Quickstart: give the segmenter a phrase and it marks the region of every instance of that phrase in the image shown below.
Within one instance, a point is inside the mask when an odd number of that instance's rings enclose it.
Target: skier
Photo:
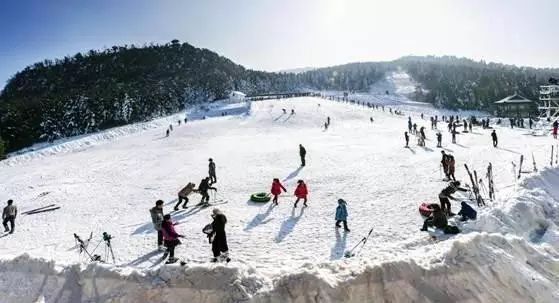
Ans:
[[[347,225],[347,218],[348,214],[346,206],[347,202],[342,199],[338,199],[338,205],[336,209],[335,220],[336,218],[336,225],[335,223],[336,228],[341,228],[340,223],[343,222],[345,231],[348,232],[350,231]]]
[[[207,178],[202,179],[199,186],[197,190],[197,192],[201,194],[202,196],[200,204],[205,205],[209,205],[209,201],[210,197],[209,198],[208,190],[212,190],[217,191],[217,189],[211,186],[209,182],[210,182],[210,177],[205,177]]]
[[[327,122],[326,122],[328,125],[329,127],[330,123],[330,118],[328,115],[327,120]]]
[[[166,132],[166,137],[169,137],[170,133],[169,129],[167,129]]]
[[[189,182],[187,185],[178,192],[178,201],[175,206],[174,209],[175,211],[179,210],[179,207],[183,200],[184,200],[184,202],[182,206],[182,208],[187,208],[187,203],[189,202],[188,195],[192,192],[194,191],[195,185],[194,183]]]
[[[423,231],[428,231],[428,226],[433,226],[441,229],[445,228],[448,224],[446,216],[441,208],[436,204],[432,204],[430,205],[433,210],[433,211],[429,217],[425,220],[423,226],[420,230]]]
[[[558,127],[559,127],[559,123],[557,120],[553,122],[553,132],[552,130],[553,138],[556,139],[557,139]]]
[[[17,208],[13,203],[13,199],[12,201],[11,199],[7,201],[7,206],[3,208],[2,219],[2,223],[4,227],[4,231],[13,234],[15,230],[15,220],[17,216]],[[8,223],[10,223],[10,228],[8,228]]]
[[[466,202],[462,201],[461,204],[461,209],[458,213],[457,215],[462,216],[461,221],[465,221],[469,219],[474,220],[475,220],[477,216],[477,212],[469,205]]]
[[[442,135],[440,131],[439,132],[438,131],[436,135],[437,141],[437,147],[442,147]]]
[[[178,259],[174,257],[175,247],[183,243],[177,238],[183,238],[184,236],[179,234],[175,231],[174,224],[171,220],[171,216],[167,213],[163,218],[162,229],[163,239],[169,255],[168,259],[166,264],[170,264],[175,263]]]
[[[430,119],[431,125],[431,129],[434,129],[434,119],[431,115]]]
[[[408,132],[405,132],[404,134],[406,143],[405,147],[408,148],[409,146],[409,136]]]
[[[184,121],[185,125],[186,124],[188,120],[185,116]]]
[[[212,158],[209,158],[209,172],[210,184],[213,184],[217,182],[216,176],[216,172],[215,170],[216,168],[215,163]]]
[[[496,148],[498,144],[498,140],[497,135],[495,130],[493,130],[491,134],[493,145]]]
[[[466,132],[468,131],[468,123],[464,118],[463,123],[464,124],[463,127],[464,127],[463,131]]]
[[[298,184],[294,193],[294,194],[296,197],[297,198],[294,205],[294,208],[296,208],[298,203],[301,200],[299,199],[303,199],[304,205],[304,207],[307,207],[307,200],[308,190],[306,185],[304,181],[302,180],[298,180],[297,183]]]
[[[281,193],[282,189],[285,193],[286,191],[285,187],[281,184],[278,178],[274,178],[273,181],[271,191],[273,198],[272,202],[276,205],[278,205],[278,197]]]
[[[373,123],[374,121],[373,117],[370,117],[370,122]]]
[[[215,208],[212,215],[213,221],[211,224],[212,228],[212,232],[209,236],[210,242],[212,246],[213,257],[212,262],[217,262],[219,257],[222,255],[226,257],[226,262],[230,262],[230,258],[228,256],[228,247],[226,235],[225,230],[225,225],[227,222],[227,218],[219,209]]]
[[[291,115],[295,115],[295,113],[294,109],[291,109]]]
[[[424,119],[424,116],[422,112],[421,115],[421,119]]]
[[[182,125],[181,124],[181,120],[178,120],[178,126]]]
[[[286,114],[287,112],[285,108],[282,108],[283,114]]]
[[[473,123],[472,119],[471,121],[470,119],[469,128],[469,132],[472,133]]]
[[[425,138],[426,140],[425,130],[424,132],[425,128],[425,127],[422,126],[420,129],[420,135],[423,141],[423,146],[425,145],[424,142]]]
[[[467,190],[463,188],[460,187],[460,182],[458,181],[451,181],[448,186],[441,191],[439,195],[440,205],[443,212],[444,213],[445,213],[449,216],[454,216],[454,213],[452,213],[450,200],[455,200],[457,199],[452,196],[456,191],[462,191],[466,192]]]
[[[327,130],[328,128],[328,124],[326,121],[324,124],[324,129]]]
[[[306,149],[301,145],[303,144],[299,144],[299,153],[301,160],[301,165],[303,168],[306,164],[305,160],[306,154]]]
[[[169,130],[172,131],[173,131],[173,127],[171,123],[169,126]]]
[[[413,134],[417,134],[417,124],[415,123],[413,123]]]
[[[408,117],[408,130],[411,134],[412,130],[412,124],[411,117]]]

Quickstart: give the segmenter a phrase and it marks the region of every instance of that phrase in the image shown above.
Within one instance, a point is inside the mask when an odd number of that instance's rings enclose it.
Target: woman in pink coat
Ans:
[[[286,191],[286,190],[284,186],[280,183],[279,179],[275,178],[274,177],[272,185],[271,192],[274,197],[273,198],[273,203],[276,205],[278,205],[278,197],[281,193],[282,189],[285,193]]]

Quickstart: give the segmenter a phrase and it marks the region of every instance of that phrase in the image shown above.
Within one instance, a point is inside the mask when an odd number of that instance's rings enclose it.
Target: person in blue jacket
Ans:
[[[477,218],[477,212],[469,205],[466,202],[462,201],[461,204],[461,209],[458,213],[458,215],[462,216],[461,220],[464,221],[469,220],[467,219],[474,220]]]
[[[343,222],[345,232],[349,232],[350,231],[347,225],[347,218],[348,214],[346,206],[346,202],[342,199],[338,199],[338,205],[336,209],[336,213],[335,217],[336,221],[336,228],[341,228],[340,223]]]

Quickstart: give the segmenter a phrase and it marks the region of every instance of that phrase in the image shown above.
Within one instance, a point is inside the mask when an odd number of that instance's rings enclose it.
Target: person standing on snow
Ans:
[[[449,179],[451,179],[454,181],[456,181],[454,174],[455,172],[455,160],[453,156],[449,154],[446,158],[447,164],[447,170]]]
[[[210,184],[213,184],[217,182],[216,175],[216,168],[215,163],[212,158],[209,158],[209,172]]]
[[[226,235],[225,230],[225,226],[227,222],[227,218],[219,209],[215,208],[212,215],[213,221],[211,224],[212,228],[212,232],[208,236],[212,245],[212,249],[213,257],[212,262],[217,262],[219,257],[222,255],[226,257],[226,262],[230,262],[230,258],[228,256],[228,247]]]
[[[272,202],[276,205],[278,205],[278,197],[281,193],[282,189],[285,193],[286,191],[285,187],[281,184],[278,178],[274,178],[273,181],[271,189],[271,192],[273,196],[273,198]]]
[[[559,123],[556,119],[556,121],[554,121],[552,125],[553,125],[553,132],[552,130],[553,138],[556,139],[557,139],[558,130],[559,124]]]
[[[496,148],[498,144],[498,140],[497,135],[495,130],[493,130],[491,134],[493,145]]]
[[[183,200],[184,200],[184,202],[182,206],[182,208],[187,208],[187,204],[189,201],[188,196],[193,190],[194,192],[195,184],[190,182],[184,187],[184,188],[179,191],[178,196],[178,201],[175,206],[174,209],[176,212],[179,208],[179,207]]]
[[[442,155],[441,164],[443,168],[443,171],[447,179],[450,179],[450,177],[448,173],[448,166],[447,159],[447,155],[444,150],[442,151],[441,152]]]
[[[178,259],[174,257],[175,247],[183,243],[177,238],[181,238],[185,236],[179,234],[175,231],[174,224],[171,220],[171,216],[168,214],[163,217],[162,230],[163,237],[164,243],[169,255],[168,260],[166,263],[167,264],[175,263]]]
[[[409,146],[409,136],[408,132],[406,132],[404,133],[406,145],[405,146],[407,149]]]
[[[15,230],[15,220],[17,216],[17,208],[13,203],[13,199],[12,201],[11,199],[7,201],[7,206],[3,208],[2,219],[2,223],[4,227],[4,231],[13,234]],[[8,223],[10,223],[10,228],[8,228]]]
[[[338,205],[336,209],[335,220],[336,218],[336,225],[335,223],[336,228],[341,228],[340,223],[343,222],[345,232],[350,232],[349,227],[348,229],[347,222],[348,212],[346,206],[347,202],[342,199],[338,199]]]
[[[449,216],[453,216],[454,214],[451,210],[451,205],[450,200],[457,200],[451,195],[453,194],[457,191],[462,191],[466,192],[467,190],[463,188],[460,187],[460,182],[458,181],[453,181],[449,183],[449,185],[440,192],[439,197],[441,208],[443,212]]]
[[[299,153],[301,161],[301,165],[303,168],[306,164],[305,160],[306,154],[306,149],[301,145],[303,144],[299,144]]]
[[[408,130],[411,134],[412,130],[412,124],[411,117],[408,117]]]
[[[201,194],[202,198],[200,204],[204,204],[208,206],[210,197],[209,198],[208,190],[212,190],[217,191],[217,189],[213,187],[209,184],[209,177],[205,177],[207,178],[202,179],[198,188],[197,192]]]
[[[157,246],[159,250],[164,250],[163,243],[163,241],[162,224],[164,220],[163,207],[164,202],[161,200],[157,200],[154,207],[150,209],[150,212],[152,221],[154,228],[157,232]]]
[[[417,125],[415,122],[413,125],[413,134],[417,134]]]
[[[442,147],[442,135],[440,131],[436,134],[437,142],[437,147]]]
[[[298,203],[301,200],[299,199],[303,199],[304,205],[304,207],[307,207],[307,200],[308,190],[306,185],[303,180],[298,180],[297,183],[298,184],[294,193],[294,194],[296,197],[297,198],[294,205],[294,208],[296,208]]]

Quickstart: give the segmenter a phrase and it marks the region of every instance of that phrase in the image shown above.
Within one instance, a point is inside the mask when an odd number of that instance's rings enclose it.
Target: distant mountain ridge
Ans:
[[[127,46],[117,46],[100,51],[92,50],[87,53],[55,60],[46,60],[29,66],[12,77],[0,94],[0,145],[5,145],[7,151],[13,151],[39,142],[88,133],[116,126],[143,121],[182,110],[188,105],[227,97],[230,91],[237,90],[250,94],[312,90],[366,91],[390,71],[403,70],[424,89],[417,89],[411,98],[444,107],[475,109],[490,109],[493,102],[517,91],[529,98],[537,98],[538,85],[545,83],[549,77],[559,77],[559,69],[540,69],[481,62],[455,57],[405,57],[389,62],[361,62],[308,70],[300,69],[274,73],[247,69],[209,50],[197,48],[189,44],[175,40],[165,45]]]

